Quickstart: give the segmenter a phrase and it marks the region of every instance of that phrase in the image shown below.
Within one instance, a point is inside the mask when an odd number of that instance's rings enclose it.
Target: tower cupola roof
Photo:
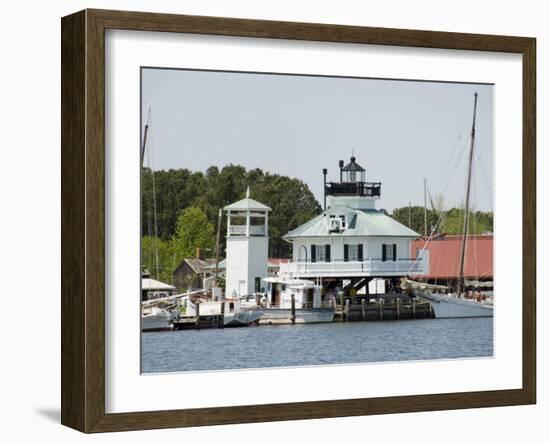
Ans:
[[[343,173],[344,172],[363,172],[366,170],[356,162],[356,160],[355,156],[352,156],[349,163],[342,168]]]

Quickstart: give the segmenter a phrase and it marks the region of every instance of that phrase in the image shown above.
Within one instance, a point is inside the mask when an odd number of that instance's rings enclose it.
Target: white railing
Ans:
[[[427,254],[422,258],[416,259],[402,259],[395,261],[384,261],[377,259],[367,259],[363,261],[344,261],[314,262],[294,261],[287,263],[281,263],[279,272],[296,277],[321,276],[375,276],[408,275],[423,275],[429,273],[429,258]]]
[[[247,225],[229,225],[229,236],[243,236],[247,234]],[[253,236],[265,236],[265,226],[262,225],[258,226],[249,226],[249,234]]]

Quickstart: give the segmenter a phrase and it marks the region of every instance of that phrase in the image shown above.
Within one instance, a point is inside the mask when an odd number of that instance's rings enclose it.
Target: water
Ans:
[[[468,319],[451,319],[375,322],[362,322],[267,326],[142,333],[142,373],[277,367],[437,359],[486,357],[493,356],[493,318],[472,318]]]

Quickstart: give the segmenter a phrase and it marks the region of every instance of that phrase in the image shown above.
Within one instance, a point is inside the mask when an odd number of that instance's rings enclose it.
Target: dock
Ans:
[[[392,294],[368,300],[364,297],[347,298],[341,297],[336,303],[318,308],[296,309],[293,302],[292,308],[284,309],[263,309],[262,318],[258,321],[258,325],[268,325],[291,324],[343,322],[430,319],[435,317],[430,303],[423,299],[417,299],[402,295]],[[181,316],[173,322],[173,330],[224,328],[224,317],[223,310],[218,314],[200,314],[200,308],[197,316]]]
[[[435,317],[430,303],[422,299],[412,299],[407,296],[396,296],[387,298],[377,298],[369,302],[364,298],[355,300],[349,299],[342,300],[335,306],[335,321],[339,322],[356,321],[373,321],[396,320],[430,319]]]
[[[195,329],[224,328],[224,315],[206,315],[204,316],[183,316],[178,319],[173,321],[173,330]]]

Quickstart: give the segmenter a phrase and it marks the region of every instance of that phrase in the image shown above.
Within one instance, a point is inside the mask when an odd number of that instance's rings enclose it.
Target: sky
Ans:
[[[472,188],[472,203],[475,210],[493,210],[493,85],[382,79],[305,76],[275,74],[142,68],[142,121],[144,125],[147,106],[151,108],[145,165],[154,169],[187,168],[193,171],[205,171],[208,167],[235,164],[298,178],[307,183],[321,205],[323,201],[323,167],[328,169],[327,181],[339,181],[338,159],[347,164],[353,153],[357,162],[366,169],[367,181],[382,182],[382,195],[376,206],[391,211],[398,207],[424,204],[424,178],[434,200],[440,195],[446,208],[462,206],[464,200],[475,91],[478,95]]]

